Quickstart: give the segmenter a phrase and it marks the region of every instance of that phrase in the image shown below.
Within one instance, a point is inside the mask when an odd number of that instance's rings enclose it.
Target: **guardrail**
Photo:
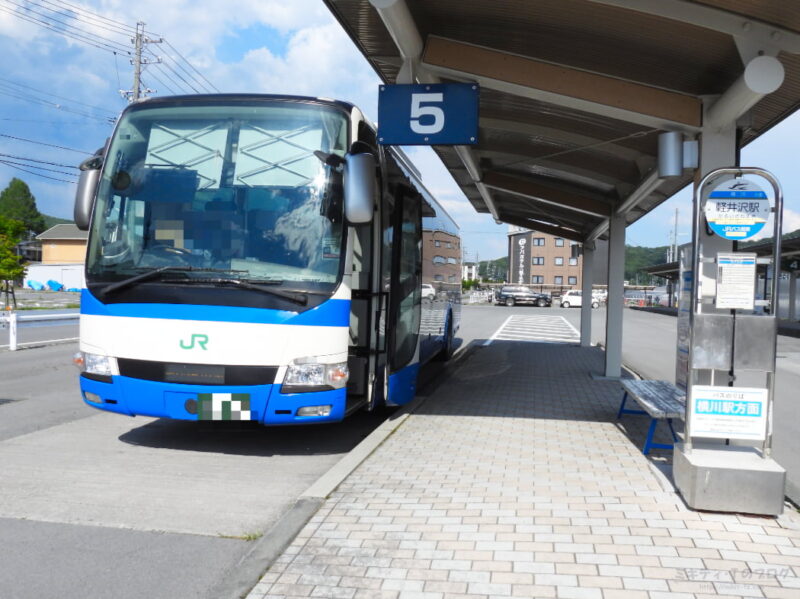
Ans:
[[[56,314],[37,314],[21,316],[14,311],[4,313],[0,313],[0,323],[8,323],[9,327],[9,351],[16,351],[20,345],[17,340],[18,322],[24,322],[72,320],[77,320],[79,317],[79,313]],[[36,342],[37,344],[50,343],[72,340],[73,339],[59,339],[57,340],[48,340]]]
[[[475,303],[482,303],[491,302],[493,296],[493,292],[489,291],[469,291],[469,292],[462,294],[462,303],[472,304]]]

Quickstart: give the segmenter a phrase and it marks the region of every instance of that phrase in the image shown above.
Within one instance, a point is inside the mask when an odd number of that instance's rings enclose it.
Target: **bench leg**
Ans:
[[[656,443],[653,439],[657,425],[659,419],[653,418],[650,425],[643,450],[643,455],[648,455],[652,448],[665,449],[673,449],[674,445],[670,444]],[[676,442],[678,440],[672,427],[671,419],[668,419],[669,424],[673,434],[673,438]]]
[[[617,415],[617,419],[621,418],[622,414],[646,414],[647,412],[640,410],[635,410],[625,409],[625,406],[628,395],[628,391],[625,391],[623,396],[619,410]]]
[[[668,419],[667,420],[672,436],[674,442],[679,442],[679,439],[673,427],[672,418]]]

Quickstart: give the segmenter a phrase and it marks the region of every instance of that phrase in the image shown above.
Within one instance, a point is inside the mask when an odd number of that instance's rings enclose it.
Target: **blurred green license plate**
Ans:
[[[250,394],[236,393],[202,393],[197,395],[198,411],[198,420],[234,421],[241,420],[252,420],[252,412],[250,408]]]

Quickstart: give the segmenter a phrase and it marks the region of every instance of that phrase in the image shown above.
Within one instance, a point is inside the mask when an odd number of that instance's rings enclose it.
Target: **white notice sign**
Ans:
[[[764,440],[766,435],[768,390],[759,388],[743,388],[694,385],[691,389],[690,418],[692,437],[720,438],[746,440]]]
[[[717,253],[717,265],[718,269],[716,291],[716,309],[738,309],[753,310],[754,302],[756,278],[756,253]]]

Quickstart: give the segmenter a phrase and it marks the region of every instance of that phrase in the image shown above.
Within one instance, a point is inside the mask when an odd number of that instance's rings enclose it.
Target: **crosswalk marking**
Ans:
[[[576,343],[580,341],[580,335],[576,328],[562,316],[546,315],[533,316],[511,315],[506,320],[484,344],[486,346],[497,340],[535,342],[568,343]]]

